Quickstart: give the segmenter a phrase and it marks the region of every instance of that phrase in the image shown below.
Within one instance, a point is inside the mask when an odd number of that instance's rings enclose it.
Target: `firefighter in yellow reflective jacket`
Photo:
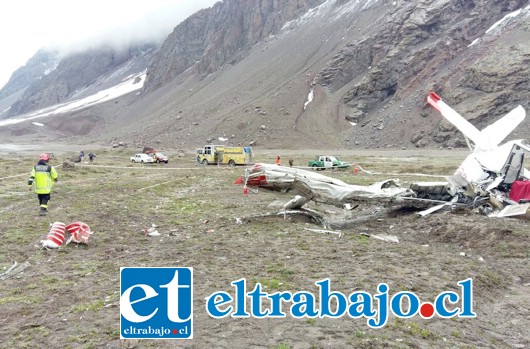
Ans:
[[[32,170],[30,178],[28,180],[29,190],[31,191],[33,185],[38,196],[40,207],[40,215],[47,215],[48,202],[51,197],[50,193],[53,185],[58,179],[58,175],[54,167],[48,164],[49,159],[49,155],[45,153],[40,155],[39,160]]]

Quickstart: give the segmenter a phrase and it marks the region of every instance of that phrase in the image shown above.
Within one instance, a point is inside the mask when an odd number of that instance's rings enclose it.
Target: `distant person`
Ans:
[[[39,160],[33,168],[29,179],[28,180],[29,190],[31,191],[33,186],[35,191],[37,194],[40,206],[40,215],[43,216],[47,215],[48,209],[48,202],[51,198],[51,190],[53,185],[58,179],[58,175],[54,167],[48,164],[49,156],[47,153],[41,153],[39,159]]]
[[[278,165],[281,165],[281,159],[279,155],[276,157],[275,163]]]
[[[96,155],[91,152],[88,154],[88,155],[90,163],[93,163],[93,161],[96,156]]]
[[[79,157],[81,163],[82,161],[83,163],[84,155],[84,151],[82,150],[81,149]]]
[[[294,162],[295,161],[291,158],[287,161],[289,162],[289,166],[292,167]]]

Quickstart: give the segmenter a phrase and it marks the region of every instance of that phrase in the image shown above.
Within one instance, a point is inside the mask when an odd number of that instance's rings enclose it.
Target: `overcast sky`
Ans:
[[[210,7],[219,0],[93,0],[89,1],[69,0],[1,0],[0,5],[0,46],[2,54],[0,61],[0,89],[6,84],[14,71],[24,65],[41,47],[58,47],[64,50],[78,49],[98,42],[123,43],[146,38],[163,40],[178,23],[202,8]]]

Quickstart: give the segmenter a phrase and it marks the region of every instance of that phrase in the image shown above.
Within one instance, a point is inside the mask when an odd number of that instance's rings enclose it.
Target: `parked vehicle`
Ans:
[[[223,145],[207,145],[197,150],[197,155],[196,160],[204,165],[213,164],[227,164],[231,166],[240,165],[248,165],[253,164],[253,153],[251,147],[227,147]]]
[[[153,157],[143,153],[140,153],[136,154],[130,158],[132,163],[153,163],[154,161]]]
[[[169,160],[168,161],[168,157],[161,153],[157,152],[155,153],[150,154],[153,158],[155,163],[158,163],[163,162],[167,164]]]
[[[314,160],[312,160],[308,162],[308,167],[312,167],[316,170],[320,169],[324,170],[327,168],[347,168],[351,165],[348,162],[342,161],[337,158],[338,157],[332,156],[319,156]]]

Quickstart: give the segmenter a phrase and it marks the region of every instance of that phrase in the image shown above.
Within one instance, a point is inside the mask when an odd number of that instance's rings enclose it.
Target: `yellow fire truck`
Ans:
[[[231,166],[240,165],[248,165],[253,164],[253,153],[251,147],[229,147],[222,145],[206,145],[202,148],[197,149],[196,161],[204,165],[213,164],[227,164]]]

